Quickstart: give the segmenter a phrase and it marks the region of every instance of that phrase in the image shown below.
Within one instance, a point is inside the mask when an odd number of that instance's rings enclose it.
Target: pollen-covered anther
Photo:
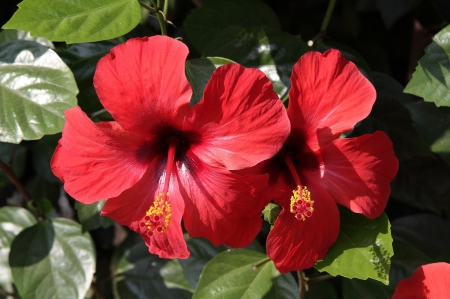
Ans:
[[[152,205],[147,212],[140,224],[141,228],[147,228],[147,236],[152,236],[156,233],[164,233],[167,229],[170,223],[172,211],[169,199],[169,192],[165,193],[159,193]]]
[[[310,191],[308,190],[306,186],[300,187],[302,186],[297,186],[297,190],[293,190],[293,194],[290,200],[290,212],[295,215],[296,219],[305,221],[307,218],[311,217],[314,211],[313,204],[315,203],[311,199]]]

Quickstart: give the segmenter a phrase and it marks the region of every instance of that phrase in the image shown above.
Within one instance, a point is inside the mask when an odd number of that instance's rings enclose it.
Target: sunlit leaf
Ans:
[[[208,0],[200,8],[193,10],[186,19],[184,24],[188,35],[190,39],[199,52],[202,52],[205,46],[223,30],[230,26],[240,26],[244,27],[255,26],[268,26],[279,29],[280,25],[277,17],[271,9],[264,2],[256,0],[248,0],[244,1],[238,0],[224,0],[220,1]]]
[[[114,221],[107,217],[100,216],[100,213],[103,207],[106,202],[106,200],[102,201],[98,201],[92,204],[84,204],[75,200],[75,208],[77,211],[78,218],[82,226],[83,231],[87,231],[95,229],[101,227],[106,228],[113,225]]]
[[[139,2],[135,0],[100,0],[92,1],[82,0],[78,1],[68,0],[58,0],[60,1],[46,0],[37,1],[31,0],[25,0],[18,4],[19,8],[13,16],[3,27],[5,29],[18,29],[28,31],[34,36],[41,36],[53,41],[64,41],[68,43],[76,43],[105,40],[118,37],[132,30],[139,22],[141,18],[141,12]]]
[[[364,280],[370,278],[388,284],[389,280],[390,260],[393,255],[392,240],[389,221],[385,213],[375,219],[371,220],[360,214],[356,214],[344,208],[340,208],[341,218],[340,232],[337,240],[332,246],[323,260],[316,263],[315,268],[320,271],[325,271],[334,276],[340,275],[349,278],[356,278]]]
[[[450,24],[433,37],[433,42],[426,47],[424,56],[419,61],[412,78],[406,87],[404,91],[416,95],[425,99],[424,101],[433,102],[438,106],[450,106],[450,95],[449,91],[450,81]]]
[[[89,234],[81,232],[81,226],[77,223],[68,219],[56,218],[39,223],[22,231],[14,240],[12,244],[9,260],[14,281],[22,299],[40,299],[44,298],[65,299],[83,299],[92,282],[95,266],[95,254],[93,244]]]
[[[29,32],[20,30],[15,30],[5,29],[0,32],[0,43],[11,40],[25,40],[34,41],[39,43],[44,46],[51,48],[55,48],[52,42],[45,38],[41,37],[32,37]]]
[[[300,298],[296,282],[291,274],[280,274],[276,269],[272,261],[268,260],[267,256],[261,253],[242,249],[236,249],[222,252],[210,261],[203,270],[201,277],[194,294],[193,299],[234,298],[248,299],[255,298],[271,298],[275,299],[288,298]]]
[[[76,95],[78,91],[73,75],[70,70],[53,50],[32,41],[16,40],[18,41],[8,41],[0,44],[0,107],[0,141],[18,143],[23,139],[28,140],[41,138],[43,135],[61,132],[65,119],[63,113],[67,109],[76,105]]]
[[[2,207],[0,210],[0,285],[8,284],[13,282],[10,268],[8,260],[11,244],[15,237],[24,229],[35,224],[37,219],[28,211],[22,208],[16,207]]]

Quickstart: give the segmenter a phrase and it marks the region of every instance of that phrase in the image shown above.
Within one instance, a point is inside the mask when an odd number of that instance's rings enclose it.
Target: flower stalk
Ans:
[[[329,4],[328,5],[326,13],[319,32],[312,40],[308,41],[308,46],[313,46],[314,44],[315,43],[320,40],[326,35],[326,31],[328,27],[336,2],[336,0],[330,0]]]

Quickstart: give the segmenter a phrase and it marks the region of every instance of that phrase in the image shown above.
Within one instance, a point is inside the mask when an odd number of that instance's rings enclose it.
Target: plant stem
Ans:
[[[30,205],[31,206],[33,206],[33,202],[31,197],[26,190],[22,184],[16,176],[10,167],[5,164],[0,159],[0,168],[15,186],[24,198]],[[40,220],[44,219],[46,218],[42,215],[40,213],[37,209],[33,210],[35,211],[37,215]]]
[[[158,20],[160,24],[161,31],[161,35],[167,35],[166,22],[165,17],[162,11],[158,8],[157,15]]]
[[[297,271],[298,280],[299,286],[298,285],[300,295],[300,299],[304,299],[306,291],[307,291],[307,287],[308,287],[307,283],[307,279],[305,276],[303,271]]]
[[[326,280],[335,277],[329,274],[325,274],[325,275],[320,276],[312,278],[311,277],[308,281],[308,284],[310,284]]]
[[[100,109],[102,110],[99,110],[91,114],[90,117],[92,119],[98,116],[99,115],[100,115],[106,112],[106,110],[104,109]]]
[[[311,46],[316,42],[324,37],[326,33],[327,28],[333,12],[336,2],[336,0],[330,0],[328,6],[326,13],[319,32],[312,40],[308,41],[308,45]]]
[[[151,12],[156,12],[156,9],[150,6],[149,6],[146,4],[140,1],[138,1],[141,7],[142,7],[150,11]]]
[[[163,11],[164,16],[167,16],[168,11],[169,3],[170,0],[164,0],[164,4]]]
[[[152,5],[155,7],[153,7],[149,6],[144,3],[140,1],[139,2],[141,6],[152,12],[156,13],[157,18],[160,25],[161,31],[161,35],[167,35],[167,30],[166,25],[167,21],[165,16],[167,12],[168,8],[168,0],[165,0],[163,10],[161,10],[161,0],[157,0],[156,4],[154,0],[150,0]]]

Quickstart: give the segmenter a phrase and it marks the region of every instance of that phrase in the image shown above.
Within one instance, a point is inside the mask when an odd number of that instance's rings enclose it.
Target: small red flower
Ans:
[[[450,264],[441,262],[421,266],[415,270],[411,278],[405,279],[399,282],[391,299],[437,299],[450,298]]]
[[[236,247],[247,246],[259,231],[261,223],[260,213],[269,199],[265,189],[268,185],[268,175],[239,175],[232,171],[252,166],[276,154],[289,134],[289,122],[285,110],[264,74],[257,70],[231,64],[218,68],[205,88],[202,102],[189,107],[192,90],[186,78],[184,64],[189,49],[182,43],[167,37],[159,36],[132,40],[116,47],[98,62],[93,84],[105,109],[114,117],[115,121],[94,123],[77,107],[67,111],[63,134],[52,159],[51,166],[54,174],[63,181],[65,190],[79,201],[88,204],[107,198],[102,214],[109,217],[141,234],[151,252],[165,258],[185,258],[189,256],[180,223],[183,217],[185,227],[191,236],[205,237],[216,245],[224,243]]]
[[[291,133],[279,154],[269,162],[272,179],[277,181],[277,193],[274,200],[284,207],[267,239],[267,253],[281,273],[309,268],[324,257],[329,248],[337,239],[340,223],[336,202],[357,213],[361,213],[370,218],[378,217],[385,208],[390,192],[390,183],[398,170],[398,162],[394,154],[391,141],[382,131],[354,138],[338,138],[342,133],[351,130],[357,122],[363,119],[369,114],[376,97],[375,89],[367,79],[360,73],[355,65],[344,58],[338,50],[330,50],[323,54],[316,52],[308,52],[295,64],[291,79],[292,86],[290,92],[288,114],[291,124]]]

